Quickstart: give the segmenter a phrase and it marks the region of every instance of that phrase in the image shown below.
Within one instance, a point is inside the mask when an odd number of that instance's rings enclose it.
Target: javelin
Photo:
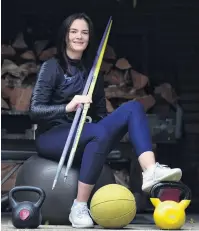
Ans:
[[[53,183],[52,190],[53,190],[57,182],[59,176],[63,167],[68,150],[77,126],[77,124],[80,118],[82,110],[83,110],[82,116],[77,130],[76,135],[71,151],[68,161],[64,178],[66,179],[67,176],[73,161],[73,160],[79,140],[86,116],[89,106],[89,104],[84,104],[84,108],[81,104],[78,108],[75,115],[71,128],[64,147],[59,163],[57,169],[55,178]],[[102,61],[109,35],[112,23],[112,17],[110,17],[106,28],[99,46],[96,57],[95,58],[93,66],[89,74],[83,93],[83,95],[86,95],[89,90],[89,95],[92,96],[92,93],[94,89],[97,78]]]

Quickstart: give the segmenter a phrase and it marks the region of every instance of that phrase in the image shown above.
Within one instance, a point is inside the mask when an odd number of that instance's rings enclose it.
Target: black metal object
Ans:
[[[173,111],[173,115],[162,117],[158,114],[147,114],[148,119],[152,137],[154,143],[158,144],[159,143],[175,143],[182,137],[183,127],[183,113],[182,108],[178,105],[176,105],[176,108],[174,113]]]
[[[156,184],[151,188],[150,193],[150,197],[153,198],[158,198],[158,195],[161,189],[165,189],[166,187],[166,189],[170,188],[173,189],[177,189],[181,191],[179,192],[183,192],[184,198],[182,199],[189,200],[191,199],[191,191],[188,186],[180,182],[162,181],[164,182],[160,182]]]
[[[28,112],[9,111],[3,110],[1,112],[2,125],[1,130],[1,138],[4,139],[15,139],[19,140],[21,139],[34,140],[35,138],[35,126],[32,122],[29,116]]]
[[[17,186],[10,190],[9,195],[9,201],[12,208],[12,221],[13,225],[17,228],[36,228],[42,223],[41,207],[44,201],[46,196],[44,190],[40,188],[31,186]],[[14,195],[18,192],[20,193],[23,191],[34,192],[38,194],[39,194],[39,199],[35,202],[29,201],[25,201],[19,202],[15,199]]]

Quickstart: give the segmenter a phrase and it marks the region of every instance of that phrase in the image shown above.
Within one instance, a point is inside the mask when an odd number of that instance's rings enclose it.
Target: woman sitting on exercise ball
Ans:
[[[83,227],[81,228],[93,227],[93,222],[89,214],[87,203],[92,190],[99,176],[108,154],[128,131],[130,142],[135,149],[138,160],[143,171],[143,181],[142,190],[148,192],[153,185],[161,180],[180,181],[182,174],[181,169],[177,168],[173,169],[159,164],[155,160],[154,154],[152,150],[152,143],[147,118],[142,105],[136,101],[130,101],[123,104],[107,116],[103,79],[99,77],[97,81],[92,99],[86,95],[82,95],[83,89],[95,56],[92,55],[93,33],[93,26],[91,21],[87,15],[81,13],[79,14],[74,14],[65,19],[61,27],[57,49],[57,57],[45,61],[41,67],[38,76],[31,100],[30,113],[31,117],[38,125],[36,140],[36,146],[39,154],[45,158],[52,159],[59,161],[67,138],[76,109],[81,104],[90,103],[89,113],[95,122],[89,123],[85,123],[80,139],[76,155],[81,158],[81,164],[77,196],[74,200],[69,219],[73,227]]]

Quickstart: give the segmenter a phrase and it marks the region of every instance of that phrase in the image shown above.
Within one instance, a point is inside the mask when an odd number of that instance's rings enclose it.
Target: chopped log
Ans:
[[[39,60],[41,61],[45,61],[51,58],[55,55],[56,55],[57,51],[56,47],[52,47],[50,48],[49,48],[41,52],[41,54],[39,56]]]
[[[1,191],[5,192],[9,192],[15,185],[16,178],[18,171],[16,171],[1,187]],[[2,179],[8,174],[15,165],[16,164],[12,164],[2,163],[1,166],[1,173]]]
[[[115,65],[118,69],[125,70],[132,68],[132,67],[128,61],[128,60],[124,58],[119,58],[121,59],[118,59]]]
[[[111,63],[109,63],[103,60],[102,63],[100,70],[101,72],[105,72],[106,75],[109,71],[110,71],[113,66],[113,64]]]
[[[45,49],[48,44],[48,40],[41,40],[39,41],[35,41],[34,45],[34,49],[35,49],[37,55],[39,56],[44,49]]]
[[[149,82],[149,81],[148,77],[132,69],[130,71],[130,75],[132,79],[133,83],[133,86],[136,90],[144,88]]]
[[[155,105],[156,102],[154,97],[151,95],[145,95],[147,96],[137,97],[136,96],[136,100],[141,103],[144,107],[145,111],[146,112]]]
[[[131,82],[129,79],[129,75],[131,75],[129,73],[130,69],[126,69],[124,73],[124,83],[127,85],[133,86],[131,84]]]
[[[18,88],[19,87],[15,87],[11,93],[10,100],[10,104],[12,109],[18,111],[28,111],[29,109],[30,101],[32,94],[32,90],[33,90],[32,86],[25,86]]]
[[[9,99],[11,94],[11,92],[13,89],[8,87],[6,84],[6,80],[5,79],[1,79],[1,96],[5,99]]]
[[[18,78],[12,75],[8,74],[6,74],[5,77],[5,82],[6,86],[10,88],[19,87],[22,85],[22,82],[24,78]]]
[[[143,97],[147,95],[146,91],[143,89],[138,89],[140,90],[136,90],[136,96],[139,97]]]
[[[114,109],[111,103],[107,98],[106,100],[106,108],[108,113],[110,113],[114,111]]]
[[[1,99],[1,108],[5,109],[9,109],[9,106],[6,101],[2,98]]]
[[[172,104],[174,104],[179,98],[174,90],[171,85],[172,84],[166,83],[164,83],[155,88],[154,93],[156,94],[160,94],[162,98],[163,98],[168,102]]]
[[[105,88],[105,95],[107,99],[116,98],[121,98],[125,99],[130,100],[134,99],[136,96],[136,90],[132,88],[132,89],[127,91],[127,90],[122,89],[117,86],[110,86],[107,88]]]
[[[35,61],[36,59],[35,55],[34,55],[33,51],[29,50],[27,51],[23,53],[22,53],[20,57],[24,59],[25,60],[31,60]]]
[[[21,33],[18,33],[18,34],[13,44],[12,43],[13,48],[18,49],[27,49],[28,47],[24,40],[24,36],[23,33],[19,32]]]
[[[113,60],[117,59],[116,58],[116,55],[113,48],[109,45],[107,45],[104,55],[104,59]]]
[[[30,62],[23,64],[20,66],[16,65],[15,63],[10,60],[5,59],[2,68],[2,76],[6,74],[7,74],[5,78],[11,80],[12,77],[15,77],[21,79],[18,81],[16,80],[18,82],[22,81],[30,74],[35,73],[33,74],[37,73],[37,67],[35,63]],[[15,78],[12,80],[15,82]]]
[[[7,100],[8,98],[11,109],[13,109],[21,111],[27,111],[29,108],[30,100],[32,93],[32,86],[27,86],[17,87],[11,88],[7,86],[6,87],[6,82],[3,78],[2,80],[1,88],[2,98]]]
[[[18,66],[13,62],[11,60],[5,59],[2,66],[1,74],[3,77],[3,75],[8,73],[13,74],[17,72],[18,70]]]
[[[117,69],[113,68],[110,72],[104,75],[104,81],[108,83],[110,85],[124,86],[125,85],[124,74],[122,71]]]
[[[16,55],[16,51],[14,49],[11,45],[2,44],[1,47],[1,52],[2,58],[7,58],[12,57]]]
[[[25,63],[19,66],[19,68],[22,72],[26,73],[26,78],[28,75],[35,74],[36,74],[38,70],[38,68],[35,62],[28,62],[26,63]]]

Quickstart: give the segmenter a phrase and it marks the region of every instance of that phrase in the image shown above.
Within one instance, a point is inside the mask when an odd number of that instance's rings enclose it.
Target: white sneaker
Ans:
[[[89,210],[86,203],[82,202],[74,202],[73,207],[72,205],[71,211],[69,216],[69,220],[72,224],[72,227],[77,228],[90,228],[94,227],[94,224],[89,214]]]
[[[181,169],[177,168],[172,169],[165,165],[161,165],[158,163],[156,163],[156,164],[148,169],[144,172],[142,173],[143,175],[143,179],[142,190],[146,192],[149,192],[152,186],[162,181],[172,181],[179,182],[182,176],[182,172]]]

